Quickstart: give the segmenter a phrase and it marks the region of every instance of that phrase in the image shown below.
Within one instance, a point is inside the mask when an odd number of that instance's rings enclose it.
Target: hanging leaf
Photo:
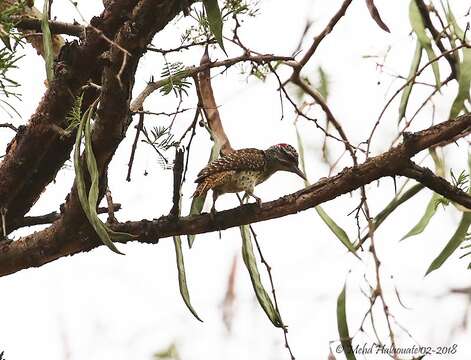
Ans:
[[[417,224],[405,235],[401,239],[401,241],[411,236],[417,235],[423,232],[436,212],[440,202],[441,196],[435,193],[433,193],[432,197],[427,205],[426,209],[423,215]],[[438,155],[435,148],[430,148],[429,152],[434,162],[437,175],[443,177],[444,175],[444,164],[442,160]]]
[[[190,297],[187,285],[185,269],[181,240],[180,236],[174,236],[173,238],[175,247],[176,257],[178,272],[179,286],[181,295],[186,305],[190,311],[195,317],[197,319],[202,322],[202,321],[199,317],[196,312],[193,308],[190,301]]]
[[[49,0],[44,0],[43,11],[41,23],[42,38],[43,40],[44,56],[46,68],[47,79],[49,84],[53,80],[54,74],[53,70],[54,60],[54,54],[52,38],[51,32],[49,26],[49,10],[50,4]]]
[[[239,226],[242,239],[242,254],[244,262],[249,273],[256,296],[259,303],[274,326],[279,327],[283,327],[283,323],[280,314],[275,308],[270,298],[261,281],[260,274],[257,266],[252,244],[251,237],[248,225]]]
[[[416,46],[408,77],[406,81],[411,81],[410,82],[404,89],[402,93],[400,102],[399,111],[399,116],[398,123],[400,123],[404,117],[406,112],[408,102],[412,89],[414,85],[414,81],[410,80],[414,78],[418,70],[420,63],[422,55],[422,50],[423,50],[422,46],[418,40]]]
[[[358,258],[355,247],[344,230],[330,217],[320,205],[315,207],[316,211],[325,224],[326,224],[336,237],[340,240],[342,244]],[[306,174],[305,162],[304,153],[304,149],[301,136],[298,128],[295,122],[295,128],[296,132],[299,158],[299,165],[304,174]],[[310,185],[310,181],[304,180],[306,187]]]
[[[402,194],[402,195],[398,194],[374,219],[373,223],[376,230],[381,224],[395,209],[408,200],[414,196],[419,192],[425,188],[423,184],[416,184]]]
[[[96,210],[99,190],[98,189],[99,174],[96,166],[96,162],[91,145],[90,120],[93,114],[95,103],[87,109],[82,118],[77,132],[74,150],[74,167],[76,179],[76,184],[79,200],[83,210],[89,222],[92,226],[102,242],[115,252],[124,255],[114,245],[113,240],[119,242],[123,242],[131,240],[136,237],[128,233],[115,232],[109,229],[99,218]],[[89,174],[92,183],[88,194],[87,194],[82,161],[80,158],[80,153],[81,141],[83,133],[85,133],[85,157]]]
[[[462,217],[457,229],[445,247],[440,253],[433,261],[429,267],[425,275],[427,275],[433,271],[441,267],[443,264],[460,245],[464,240],[468,231],[468,229],[471,224],[471,212],[463,212]],[[468,153],[468,166],[471,174],[471,153]],[[468,194],[471,194],[471,185],[468,190]]]
[[[436,60],[436,56],[432,48],[432,44],[431,40],[427,35],[424,24],[422,16],[417,5],[416,0],[411,0],[410,4],[409,13],[410,22],[413,29],[421,45],[425,50],[430,61]],[[431,65],[435,77],[436,87],[439,90],[441,82],[440,79],[440,73],[439,68],[438,61],[434,61]]]
[[[379,12],[375,5],[373,0],[366,0],[366,3],[371,16],[380,28],[389,33],[390,33],[390,31],[388,27],[383,21],[380,16]]]
[[[471,213],[467,212],[463,214],[457,229],[445,247],[440,253],[433,261],[427,270],[426,275],[437,269],[441,267],[446,260],[452,255],[454,251],[458,248],[465,238],[469,227],[471,224]]]
[[[471,48],[463,48],[462,51],[463,55],[463,59],[458,68],[458,82],[459,86],[457,95],[452,105],[450,112],[449,118],[454,118],[459,115],[461,111],[465,110],[465,101],[470,98],[471,78]],[[465,36],[465,34],[458,24],[452,12],[449,3],[447,17],[451,23],[454,33],[454,37],[463,40]]]
[[[429,223],[431,219],[436,212],[438,203],[440,197],[438,194],[434,193],[432,197],[428,203],[425,211],[418,223],[405,235],[399,240],[401,241],[412,236],[417,235],[423,232]]]
[[[356,360],[352,347],[352,343],[350,337],[347,323],[346,306],[346,282],[344,286],[338,297],[337,302],[337,321],[338,331],[342,347],[347,360]]]
[[[116,247],[112,241],[104,223],[98,218],[97,209],[96,211],[99,193],[99,174],[91,143],[91,135],[90,122],[94,109],[93,111],[93,106],[89,109],[88,115],[85,119],[84,129],[85,139],[85,155],[87,166],[91,181],[88,197],[88,213],[90,217],[89,219],[91,224],[99,236],[103,243],[116,253],[123,255]]]
[[[210,29],[216,40],[223,51],[225,52],[222,33],[223,27],[223,22],[221,12],[217,0],[202,0],[205,8]]]
[[[197,197],[193,197],[192,201],[189,215],[200,215],[203,208],[207,194],[206,193],[202,195]],[[217,159],[219,151],[218,148],[219,148],[215,143],[212,147],[210,157],[208,163],[216,159]],[[191,248],[194,242],[195,238],[196,235],[187,235],[188,244],[190,248]]]
[[[329,95],[329,80],[328,76],[322,67],[319,66],[318,70],[319,78],[319,83],[318,90],[319,92],[322,96],[324,100],[328,100],[327,99]]]
[[[329,228],[332,232],[351,253],[356,257],[360,259],[356,253],[356,249],[354,245],[353,245],[345,231],[326,213],[320,205],[319,205],[314,208],[318,214],[323,221]]]

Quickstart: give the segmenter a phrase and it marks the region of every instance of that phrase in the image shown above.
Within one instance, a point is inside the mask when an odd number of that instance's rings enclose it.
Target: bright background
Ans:
[[[117,256],[104,247],[85,253],[59,259],[38,269],[28,269],[0,279],[0,348],[8,360],[38,357],[45,359],[151,359],[153,353],[175,342],[182,359],[288,359],[281,330],[274,329],[257,303],[240,255],[241,242],[238,228],[197,236],[194,247],[189,252],[185,243],[185,260],[192,303],[205,323],[196,322],[179,296],[174,250],[172,239],[162,239],[157,246],[135,243],[119,246],[127,256]],[[289,342],[297,359],[326,359],[329,353],[329,341],[337,341],[336,300],[346,279],[348,284],[347,307],[350,333],[354,334],[370,304],[359,289],[367,290],[364,275],[373,283],[374,269],[370,254],[365,250],[360,261],[351,256],[311,209],[298,214],[253,225],[272,268],[282,317],[289,326]],[[468,300],[463,296],[445,296],[451,288],[469,286],[468,260],[459,260],[457,253],[439,270],[426,277],[424,273],[456,228],[460,214],[452,208],[440,209],[422,235],[399,242],[400,238],[419,220],[431,195],[431,191],[423,191],[392,215],[375,234],[386,300],[397,320],[423,346],[459,345],[454,359],[469,359],[471,355],[469,336],[459,328],[464,317]],[[408,20],[408,1],[377,0],[376,4],[392,32],[388,34],[379,29],[370,17],[364,1],[354,1],[331,35],[326,38],[304,72],[316,82],[317,66],[322,65],[330,80],[329,105],[353,143],[365,140],[386,101],[403,82],[389,74],[407,75],[415,45]],[[282,121],[276,79],[271,75],[265,83],[241,73],[240,67],[233,67],[227,73],[213,79],[213,86],[226,131],[234,148],[253,147],[265,148],[280,141],[296,145],[293,108],[285,101],[285,117]],[[123,204],[123,209],[116,214],[119,220],[153,219],[168,213],[171,206],[172,171],[161,169],[151,148],[141,142],[137,151],[132,183],[125,182],[128,160],[135,131],[132,125],[111,164],[109,179],[114,201]],[[298,42],[308,18],[315,22],[307,39],[318,33],[340,6],[341,1],[297,1],[295,6],[282,1],[260,1],[260,15],[245,22],[240,34],[242,41],[258,52],[289,56]],[[44,67],[42,59],[27,45],[19,70],[13,73],[22,83],[23,101],[18,107],[23,119],[2,119],[20,125],[33,113],[44,91]],[[328,174],[328,166],[321,161],[322,134],[311,123],[299,121],[305,146],[308,176],[312,182]],[[73,170],[69,161],[30,212],[35,216],[59,209],[73,182]],[[211,143],[204,129],[199,128],[192,149],[190,167],[183,197],[184,214],[188,212],[195,174],[206,164]],[[322,206],[354,238],[356,231],[355,218],[347,215],[358,205],[357,193],[340,197]],[[302,188],[302,181],[293,174],[280,173],[258,188],[257,193],[265,202]],[[222,321],[222,303],[234,254],[238,256],[233,330],[228,333]],[[395,137],[398,102],[394,101],[376,134],[373,150],[378,153],[388,148]],[[373,214],[377,214],[395,194],[391,178],[368,186],[369,202]],[[151,75],[159,77],[163,62],[159,54],[149,52],[141,61],[135,89],[137,95]],[[154,38],[154,46],[163,48],[177,46],[188,19],[174,22]],[[456,84],[450,84],[434,102],[435,122],[446,119],[457,88]],[[466,146],[445,148],[446,164],[458,172],[466,167]],[[146,101],[146,111],[171,111],[175,106],[175,97],[155,94]],[[52,12],[61,21],[81,20],[68,1],[55,1]],[[181,60],[187,65],[199,64],[201,49],[168,56],[167,61]],[[470,4],[465,0],[452,0],[451,4],[463,28],[470,18],[462,18]],[[101,5],[97,0],[78,4],[86,19],[101,12]],[[431,89],[416,85],[409,109],[414,111]],[[177,117],[176,138],[192,121],[193,111],[188,111]],[[432,106],[415,121],[415,129],[427,128],[432,122]],[[218,202],[218,210],[237,206],[235,196],[223,196]],[[377,308],[377,325],[383,340],[388,343],[384,317]],[[405,346],[415,343],[396,326],[398,344]],[[367,326],[369,336],[357,335],[354,344],[372,344],[374,336]],[[169,118],[148,116],[147,125],[168,125]],[[4,128],[0,133],[0,149],[4,149],[13,134]],[[333,160],[342,151],[338,144],[330,142]],[[194,88],[183,107],[195,107]],[[224,59],[224,53],[213,49],[211,59]],[[406,309],[399,305],[394,288],[399,290]],[[322,112],[315,107],[311,115],[323,120]],[[24,229],[15,233],[15,238],[28,233],[33,229]],[[234,49],[229,48],[230,57],[240,54]],[[346,156],[339,169],[350,164]],[[442,74],[449,72],[446,63]]]

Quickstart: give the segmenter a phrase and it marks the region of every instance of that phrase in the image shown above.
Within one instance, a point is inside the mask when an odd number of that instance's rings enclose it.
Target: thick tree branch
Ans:
[[[85,27],[79,24],[72,23],[68,23],[56,21],[49,21],[49,26],[51,33],[56,34],[62,34],[79,37],[83,36],[85,31]],[[17,21],[15,26],[20,30],[33,30],[38,32],[42,32],[41,25],[41,19],[39,19],[28,17],[20,17],[17,19],[13,19]]]
[[[434,174],[430,169],[419,166],[411,161],[409,166],[400,169],[399,174],[416,180],[428,188],[445,197],[471,210],[471,199],[470,195],[460,189],[457,188],[441,177]]]
[[[156,243],[158,239],[175,235],[203,233],[281,217],[311,208],[357,189],[383,177],[402,174],[404,168],[410,168],[410,158],[420,152],[448,139],[464,134],[471,128],[471,113],[460,117],[455,120],[447,121],[422,131],[405,136],[404,143],[378,156],[369,158],[366,162],[355,167],[346,168],[337,175],[322,179],[313,185],[274,201],[264,203],[259,207],[252,203],[217,213],[214,220],[207,214],[182,218],[166,217],[151,221],[146,220],[113,224],[113,230],[129,232],[137,236],[136,241],[148,243]],[[25,268],[40,266],[61,257],[92,249],[101,245],[94,234],[86,231],[64,232],[62,241],[57,241],[57,227],[61,226],[60,220],[48,228],[8,244],[0,245],[0,276],[10,274]],[[469,199],[460,195],[452,199],[465,206],[469,205]],[[445,191],[446,187],[433,186],[435,191]]]
[[[87,34],[84,44],[73,43],[64,46],[55,67],[55,79],[50,84],[36,111],[32,116],[27,126],[22,131],[18,132],[7,148],[7,153],[0,165],[0,207],[8,209],[7,216],[7,223],[14,222],[26,214],[69,157],[73,144],[73,137],[64,137],[55,129],[68,127],[65,118],[72,106],[74,99],[81,91],[82,86],[91,78],[96,77],[101,71],[103,64],[98,58],[109,47],[109,43],[104,37],[113,38],[120,27],[125,21],[130,11],[136,4],[137,0],[116,0],[110,1],[100,17],[96,17],[91,20],[91,24],[97,30],[87,30]],[[87,93],[83,105],[87,105],[87,97]]]

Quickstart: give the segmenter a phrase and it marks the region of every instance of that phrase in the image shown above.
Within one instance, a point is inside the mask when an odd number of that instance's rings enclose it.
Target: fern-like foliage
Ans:
[[[67,127],[65,130],[66,132],[70,132],[72,131],[80,125],[81,119],[82,116],[81,111],[83,100],[83,93],[82,95],[75,97],[73,105],[66,117]]]
[[[455,175],[451,169],[450,168],[450,173],[453,186],[454,186],[465,192],[468,192],[469,188],[469,174],[467,174],[463,169],[458,176]]]
[[[156,152],[158,156],[158,162],[162,168],[171,170],[172,166],[169,162],[164,153],[173,147],[174,148],[179,146],[179,142],[174,139],[174,135],[170,132],[170,128],[162,126],[157,126],[152,128],[150,132],[144,127],[142,131],[145,137],[145,139],[141,141],[150,145],[151,145]]]
[[[191,84],[186,78],[187,72],[182,62],[176,62],[174,63],[166,63],[161,73],[162,78],[166,79],[165,84],[159,89],[161,94],[166,95],[172,92],[179,98],[182,94],[188,95],[187,89],[190,88]]]

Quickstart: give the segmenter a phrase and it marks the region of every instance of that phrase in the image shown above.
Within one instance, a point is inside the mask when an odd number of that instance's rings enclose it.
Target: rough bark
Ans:
[[[406,135],[402,144],[355,167],[346,168],[335,176],[321,179],[316,183],[304,189],[271,202],[264,203],[259,207],[254,204],[249,204],[217,213],[214,219],[208,214],[180,218],[166,217],[151,221],[145,220],[113,224],[112,229],[119,231],[124,231],[136,235],[136,241],[147,243],[155,243],[161,238],[177,235],[203,233],[281,217],[311,208],[357,189],[383,177],[401,175],[415,178],[434,190],[465,207],[469,205],[471,200],[468,195],[446,183],[444,179],[429,176],[428,171],[419,171],[411,165],[410,159],[418,153],[444,141],[454,138],[459,134],[466,134],[471,127],[471,113],[460,117],[455,120],[447,121],[422,131]],[[48,228],[10,243],[0,245],[0,277],[26,268],[40,266],[64,256],[90,250],[101,245],[95,235],[82,229],[75,232],[63,232],[64,239],[57,238],[62,223],[60,219]]]

